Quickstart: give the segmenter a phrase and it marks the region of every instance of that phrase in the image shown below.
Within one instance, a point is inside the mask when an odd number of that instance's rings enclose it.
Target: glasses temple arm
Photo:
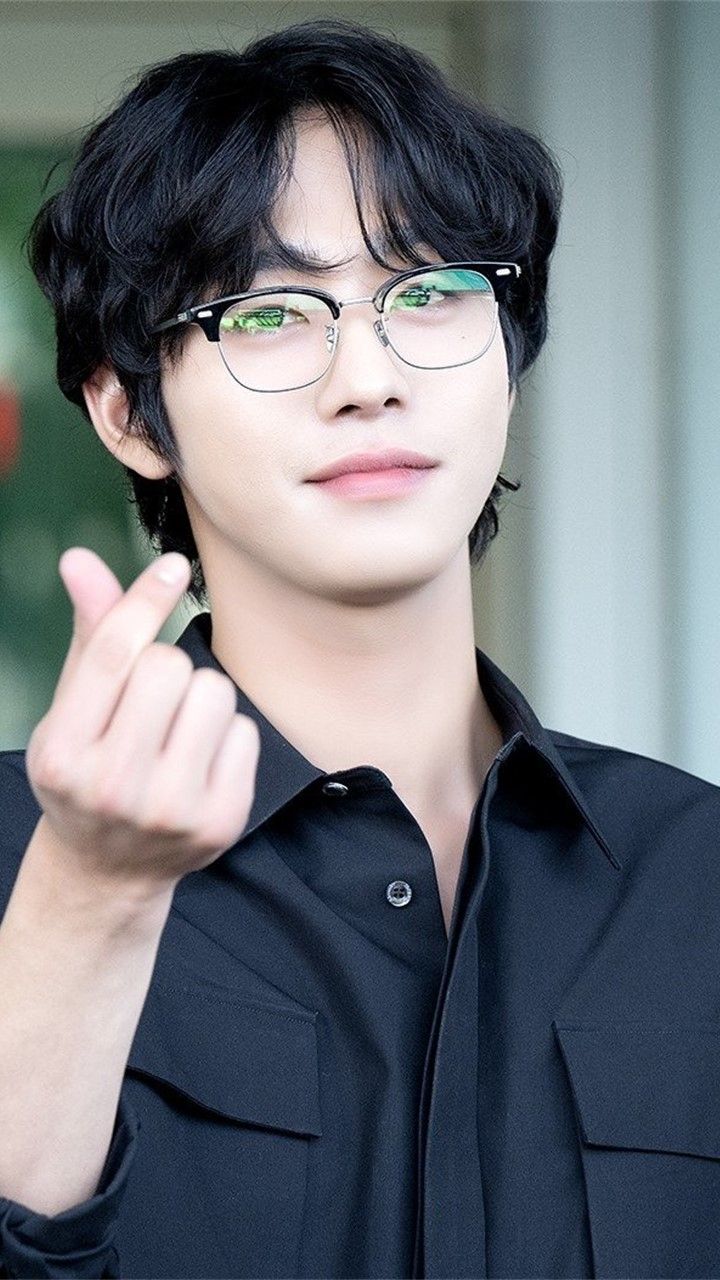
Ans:
[[[184,311],[171,319],[152,326],[151,331],[154,333],[166,330],[179,324],[192,319],[191,311]]]

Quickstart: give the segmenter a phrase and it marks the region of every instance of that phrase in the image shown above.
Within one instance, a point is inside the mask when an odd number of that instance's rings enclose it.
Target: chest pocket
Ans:
[[[256,1277],[294,1275],[301,1238],[310,1145],[321,1138],[316,1012],[247,1001],[212,985],[152,983],[133,1043],[123,1087],[140,1120],[138,1149],[121,1212],[117,1246],[122,1276]]]
[[[586,1189],[596,1277],[720,1277],[720,1023],[676,1022],[666,1025],[633,1022],[599,1025],[553,1024],[568,1075],[575,1110]]]

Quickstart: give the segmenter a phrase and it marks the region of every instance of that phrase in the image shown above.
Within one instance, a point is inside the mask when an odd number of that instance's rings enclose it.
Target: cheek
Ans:
[[[224,389],[212,366],[210,343],[203,348],[195,341],[188,343],[183,352],[181,364],[170,370],[164,369],[161,379],[161,387],[169,423],[180,448],[186,468],[193,466],[198,449],[212,440],[212,425],[221,417]]]
[[[271,436],[265,405],[252,418],[247,407],[214,391],[203,404],[195,385],[193,410],[178,411],[178,429],[184,466],[183,495],[198,538],[206,542],[211,537],[241,547],[251,554],[271,553],[275,545],[285,554],[288,539],[292,534],[292,505],[283,486],[283,459],[278,456],[278,446]]]
[[[208,347],[208,352],[190,349],[183,358],[182,368],[169,375],[163,375],[162,388],[169,421],[181,453],[186,484],[202,502],[202,494],[211,489],[221,493],[229,488],[237,492],[239,481],[243,488],[263,487],[272,471],[268,455],[272,452],[267,426],[268,410],[250,393],[234,383],[220,361],[218,370],[213,368],[214,348]]]
[[[497,357],[482,368],[482,360],[458,370],[458,376],[446,385],[438,421],[445,424],[448,435],[448,447],[457,462],[462,460],[467,467],[469,482],[490,471],[497,473],[506,447],[509,413],[508,388],[504,362]],[[438,448],[443,444],[439,438]]]

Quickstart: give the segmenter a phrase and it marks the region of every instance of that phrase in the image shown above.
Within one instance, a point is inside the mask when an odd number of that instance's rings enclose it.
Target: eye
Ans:
[[[274,306],[268,307],[245,309],[233,309],[223,315],[220,324],[222,330],[228,332],[276,332],[289,326],[283,322],[287,320],[306,322],[306,318],[298,311],[288,308]]]
[[[446,292],[434,286],[420,285],[416,285],[396,293],[392,306],[400,304],[408,308],[416,308],[425,307],[432,303],[433,299],[443,299],[453,296],[453,290]]]

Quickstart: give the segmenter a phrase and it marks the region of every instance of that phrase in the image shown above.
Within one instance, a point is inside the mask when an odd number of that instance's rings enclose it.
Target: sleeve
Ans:
[[[19,1203],[0,1196],[0,1276],[6,1279],[51,1277],[68,1278],[120,1278],[119,1259],[113,1243],[116,1223],[136,1149],[140,1121],[125,1095],[121,1093],[109,1151],[96,1192],[91,1198],[54,1216],[43,1215]]]
[[[130,1170],[134,1160],[140,1122],[123,1089],[120,1096],[108,1154],[96,1191],[91,1198],[56,1215],[43,1215],[22,1204],[0,1196],[0,1280],[28,1277],[120,1278],[120,1262],[113,1242],[116,1224]],[[26,775],[24,755],[22,751],[0,751],[0,921],[4,914],[23,855],[41,813]]]

